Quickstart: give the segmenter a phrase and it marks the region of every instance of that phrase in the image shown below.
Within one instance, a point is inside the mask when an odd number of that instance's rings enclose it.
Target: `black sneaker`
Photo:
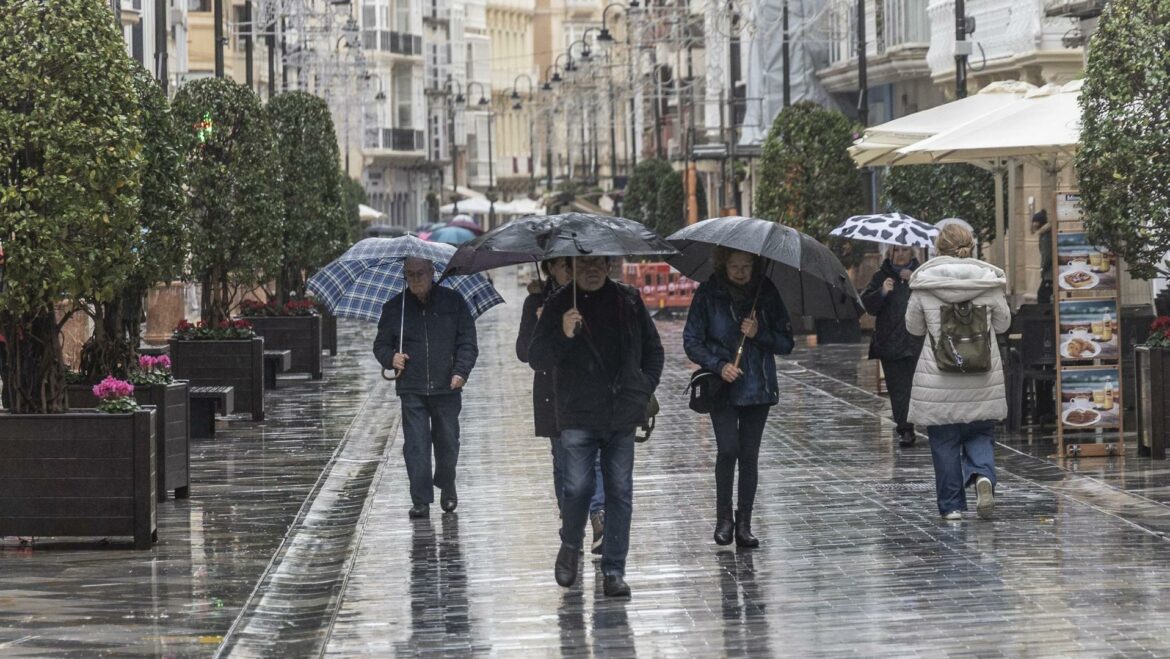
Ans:
[[[417,519],[429,517],[429,505],[424,503],[425,504],[415,504],[409,511],[409,517],[412,519]]]
[[[458,503],[457,491],[453,483],[449,488],[446,488],[441,491],[440,504],[443,511],[448,513],[453,512],[456,510]]]
[[[608,597],[625,597],[627,598],[631,596],[631,590],[628,584],[624,580],[623,576],[618,574],[607,574],[604,578],[604,587],[603,585],[604,594]]]

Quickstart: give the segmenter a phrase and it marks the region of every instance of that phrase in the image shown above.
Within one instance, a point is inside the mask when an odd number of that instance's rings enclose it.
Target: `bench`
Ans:
[[[215,437],[215,415],[217,410],[224,415],[232,414],[234,410],[234,388],[230,386],[194,386],[189,388],[190,404],[190,429],[192,438],[207,439]]]
[[[290,370],[292,363],[292,350],[264,350],[265,373],[264,374],[264,386],[266,390],[273,390],[277,388],[277,373]]]

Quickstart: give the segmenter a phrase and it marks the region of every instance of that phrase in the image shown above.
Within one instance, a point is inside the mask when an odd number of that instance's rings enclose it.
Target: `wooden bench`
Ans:
[[[218,408],[220,414],[226,415],[234,413],[234,388],[230,386],[195,386],[189,388],[190,402],[190,427],[191,437],[202,439],[214,438],[215,432],[215,415]]]
[[[264,357],[265,364],[264,385],[266,390],[273,390],[277,388],[277,373],[290,371],[292,360],[292,350],[264,350]]]

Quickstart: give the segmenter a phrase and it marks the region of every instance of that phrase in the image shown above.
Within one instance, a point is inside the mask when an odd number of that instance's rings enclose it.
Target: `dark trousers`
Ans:
[[[910,357],[898,359],[880,359],[885,377],[886,387],[890,397],[893,416],[899,434],[909,431],[913,433],[914,425],[907,422],[907,418],[914,375],[916,369],[917,357]]]
[[[460,445],[458,419],[461,409],[461,392],[455,392],[436,395],[400,394],[404,440],[403,453],[410,485],[412,504],[431,504],[434,500],[434,487],[444,489],[454,485]],[[432,449],[434,454],[434,468],[432,477]]]
[[[604,574],[624,575],[629,545],[629,536],[632,513],[632,479],[634,455],[634,430],[604,431],[566,429],[559,435],[562,447],[564,492],[563,497],[561,539],[564,544],[574,549],[582,548],[590,501],[595,492],[595,476],[596,454],[600,451],[605,493],[605,524],[601,566]]]
[[[737,463],[739,468],[739,479],[737,509],[746,514],[753,508],[758,482],[758,459],[761,441],[770,406],[760,405],[738,407],[727,405],[711,411],[711,418],[717,442],[716,479],[717,509],[730,510],[732,502],[732,487]]]

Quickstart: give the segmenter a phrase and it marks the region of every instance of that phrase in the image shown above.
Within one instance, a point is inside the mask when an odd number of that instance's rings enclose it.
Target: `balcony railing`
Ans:
[[[372,128],[365,131],[364,147],[368,149],[381,149],[405,152],[419,152],[425,149],[426,144],[424,131],[405,128]]]
[[[367,50],[375,50],[409,56],[422,56],[422,36],[385,30],[364,30],[363,35],[363,48]]]
[[[930,44],[930,30],[927,10],[928,0],[884,0],[883,29],[885,50],[909,44]]]
[[[867,22],[870,33],[877,25],[878,33],[875,39],[871,33],[867,44],[867,55],[879,56],[892,49],[912,45],[928,45],[931,39],[930,22],[927,10],[930,0],[880,0],[880,4],[867,2]],[[830,63],[834,65],[855,60],[857,56],[856,4],[850,0],[836,0],[831,15]]]
[[[447,0],[424,0],[422,4],[423,18],[424,21],[444,22],[449,21],[451,11]]]

